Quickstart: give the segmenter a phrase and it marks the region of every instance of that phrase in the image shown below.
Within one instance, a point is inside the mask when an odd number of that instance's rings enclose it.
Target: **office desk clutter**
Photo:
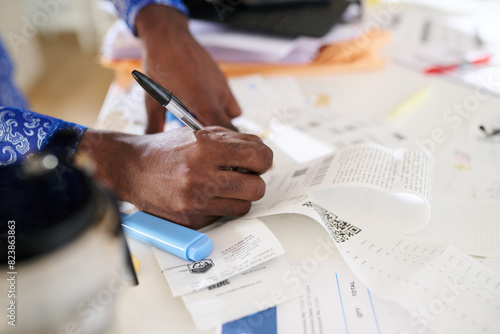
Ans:
[[[326,36],[319,38],[300,36],[295,38],[271,36],[263,34],[258,35],[246,32],[234,31],[229,28],[204,22],[192,21],[190,25],[190,29],[197,40],[211,55],[218,62],[221,69],[227,76],[236,76],[254,74],[270,74],[307,75],[343,73],[357,71],[367,71],[380,69],[386,61],[379,54],[380,49],[390,41],[390,33],[381,29],[364,31],[361,23],[352,23],[345,25],[337,25]],[[115,25],[110,28],[104,39],[101,50],[102,57],[101,61],[103,65],[118,70],[118,74],[127,82],[128,74],[135,68],[140,68],[140,62],[142,51],[142,47],[139,40],[132,35],[123,22],[118,21]]]
[[[497,77],[500,70],[500,37],[492,32],[500,28],[496,14],[500,9],[498,2],[493,2],[479,6],[472,1],[463,1],[459,3],[450,3],[445,1],[433,3],[427,2],[423,8],[417,6],[406,12],[399,13],[398,23],[390,29],[392,35],[398,47],[392,50],[391,60],[397,63],[429,75],[440,76],[445,79],[454,81],[475,88],[480,88],[500,97],[500,88],[492,80],[492,76]],[[426,6],[433,7],[439,7],[439,12],[430,12]]]
[[[456,132],[438,154],[422,149],[417,142],[386,126],[383,121],[332,110],[335,99],[320,86],[306,84],[292,77],[253,76],[230,78],[230,85],[245,114],[233,122],[242,131],[259,135],[275,152],[275,165],[264,176],[267,184],[266,197],[255,203],[247,216],[236,220],[225,219],[205,233],[214,240],[214,250],[220,245],[233,250],[263,246],[250,246],[257,238],[246,238],[260,230],[260,219],[299,214],[316,222],[325,229],[350,269],[342,275],[356,275],[359,289],[367,289],[374,303],[379,328],[426,332],[475,332],[479,323],[489,334],[498,331],[495,315],[500,304],[500,275],[482,265],[468,255],[498,256],[500,209],[494,196],[496,189],[495,157],[497,136],[486,136],[499,123],[498,114],[484,110]],[[254,321],[242,317],[255,313],[278,327],[277,334],[286,332],[289,317],[293,318],[299,300],[306,305],[314,283],[299,275],[300,271],[285,269],[286,258],[278,251],[274,257],[253,262],[256,266],[230,264],[228,270],[201,261],[198,266],[205,273],[194,275],[189,269],[192,264],[155,249],[154,254],[174,296],[180,296],[198,329],[211,331],[215,328],[223,334],[235,333],[229,329]],[[108,116],[116,117],[118,111],[127,111],[122,100],[109,96],[119,91],[122,97],[137,91],[135,84],[125,89],[112,86],[101,114],[101,121],[104,125]],[[421,312],[434,310],[434,295],[449,288],[456,292],[456,304],[440,303],[436,320],[431,321]],[[470,152],[463,142],[467,138],[477,140],[476,165],[483,177],[473,178]],[[346,311],[347,326],[375,332],[374,324],[361,322],[358,317]],[[137,130],[144,126],[136,116],[125,112],[121,117],[128,120],[129,128]],[[249,228],[253,231],[238,237],[227,237],[225,230]],[[315,326],[336,327],[323,318],[306,318]],[[289,272],[287,282],[302,282],[298,284],[283,285],[283,279],[274,280],[279,271]],[[318,312],[334,312],[324,300],[317,308]],[[475,179],[485,190],[475,193],[468,185],[474,187]],[[361,310],[368,310],[367,305],[359,301],[351,301]],[[280,298],[264,298],[276,290],[280,291]],[[345,288],[342,276],[338,276],[340,292]],[[339,304],[342,296],[333,290],[333,297]],[[484,133],[477,124],[491,124]],[[472,131],[473,137],[461,136],[461,131]],[[190,283],[182,274],[203,283]],[[466,285],[469,290],[456,290]],[[218,233],[226,236],[218,241]],[[221,268],[226,276],[218,276]],[[259,253],[260,247],[251,252]],[[390,118],[390,110],[384,116]]]
[[[425,10],[408,2],[380,24],[382,10],[394,2],[382,1],[381,8],[368,1],[378,29],[368,29],[367,35],[352,35],[323,44],[314,39],[274,40],[254,36],[244,42],[241,36],[225,31],[228,40],[215,38],[225,29],[200,25],[213,53],[224,48],[225,58],[219,59],[219,65],[230,78],[229,85],[244,114],[232,121],[241,132],[257,134],[274,152],[274,166],[262,176],[266,182],[266,195],[242,218],[225,217],[202,231],[213,240],[213,253],[202,261],[188,262],[154,248],[152,252],[169,290],[169,295],[187,315],[193,332],[225,334],[248,333],[282,334],[295,333],[500,333],[500,272],[491,265],[500,255],[500,165],[499,154],[500,104],[495,84],[495,42],[481,27],[463,35],[456,28],[462,26],[463,7],[443,4],[439,12]],[[111,85],[98,121],[98,127],[143,134],[146,121],[142,88],[128,79]],[[127,38],[121,42],[107,45],[106,61],[130,77],[130,66],[141,66]],[[312,241],[310,256],[297,261],[285,246],[287,241],[300,251],[308,229],[320,228],[323,237]],[[424,73],[430,66],[455,66],[462,56],[478,50],[488,55],[488,61],[458,68],[447,68],[441,73]],[[447,63],[441,63],[444,37],[449,38],[458,57]],[[471,78],[480,70],[494,82],[489,86]],[[420,67],[410,62],[426,60],[422,55],[439,58]],[[342,262],[322,261],[335,253]],[[306,226],[298,232],[291,230],[298,221]],[[228,52],[227,45],[242,47],[238,52]],[[302,53],[300,43],[308,45]],[[167,123],[165,131],[176,125]],[[455,75],[461,80],[447,80]]]

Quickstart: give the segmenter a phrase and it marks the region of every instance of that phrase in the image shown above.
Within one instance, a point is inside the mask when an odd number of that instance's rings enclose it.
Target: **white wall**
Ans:
[[[103,34],[115,19],[112,15],[99,9],[97,5],[98,0],[0,0],[0,31],[4,45],[9,51],[16,67],[15,79],[22,90],[27,91],[43,73],[44,67],[37,34],[42,34],[46,36],[56,35],[62,32],[75,32],[82,50],[86,52],[93,53],[99,50]]]
[[[27,8],[25,1],[9,0],[1,0],[0,21],[0,31],[5,48],[10,52],[10,55],[14,62],[15,67],[15,79],[21,89],[28,90],[36,81],[43,72],[43,63],[40,52],[40,47],[37,39],[30,35],[30,30],[26,28],[23,29],[23,18],[26,18]]]

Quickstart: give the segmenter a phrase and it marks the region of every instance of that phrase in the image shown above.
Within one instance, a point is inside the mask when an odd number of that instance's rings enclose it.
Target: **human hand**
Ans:
[[[265,190],[265,184],[260,175],[271,167],[273,152],[256,136],[234,132],[221,127],[210,127],[206,130],[192,131],[186,127],[157,134],[139,136],[128,134],[88,130],[83,134],[75,154],[88,154],[96,162],[95,178],[114,192],[119,199],[133,203],[141,210],[195,229],[205,226],[222,216],[239,216],[247,213],[251,206],[251,202],[263,197]],[[229,169],[235,167],[247,169],[253,173],[243,173]]]
[[[143,61],[145,73],[167,89],[172,91],[188,108],[204,126],[217,125],[236,130],[231,123],[231,119],[240,115],[241,111],[228,86],[226,79],[209,54],[197,43],[188,30],[188,19],[180,12],[170,7],[159,5],[148,5],[139,12],[136,21],[136,30],[145,47],[145,55]],[[147,95],[146,102],[148,121],[146,133],[155,133],[162,132],[165,124],[165,109]]]

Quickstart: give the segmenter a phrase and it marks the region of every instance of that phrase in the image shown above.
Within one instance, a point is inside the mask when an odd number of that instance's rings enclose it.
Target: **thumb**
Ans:
[[[226,102],[226,113],[230,118],[234,118],[241,115],[243,113],[242,112],[236,100],[231,92],[230,92]]]

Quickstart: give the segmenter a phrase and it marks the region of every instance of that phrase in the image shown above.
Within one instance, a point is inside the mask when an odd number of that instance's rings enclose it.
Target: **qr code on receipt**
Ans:
[[[334,214],[320,206],[315,203],[308,201],[302,205],[314,209],[319,215],[326,226],[330,234],[333,238],[335,242],[340,243],[344,242],[361,231],[361,229],[338,218],[338,216]]]

